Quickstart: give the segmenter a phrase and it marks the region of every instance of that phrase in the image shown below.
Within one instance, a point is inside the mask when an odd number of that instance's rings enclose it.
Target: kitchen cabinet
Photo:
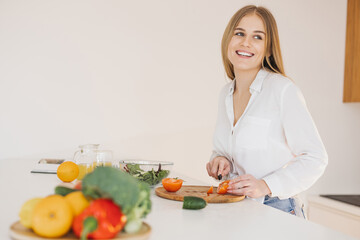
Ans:
[[[345,59],[344,82],[343,102],[360,102],[360,38],[360,0],[348,0],[347,11],[347,17],[346,38]]]
[[[352,236],[360,239],[360,207],[353,205],[330,199],[318,196],[308,196],[308,213],[307,215],[310,221],[317,223],[322,225],[342,232]]]

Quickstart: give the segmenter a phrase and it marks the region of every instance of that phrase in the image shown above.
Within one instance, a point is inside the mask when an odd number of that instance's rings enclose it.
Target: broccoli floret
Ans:
[[[126,233],[134,233],[138,231],[141,227],[141,218],[145,217],[151,210],[150,190],[148,185],[146,183],[140,182],[139,181],[139,185],[140,193],[138,201],[135,206],[132,210],[127,216],[127,222],[124,229]]]
[[[127,222],[124,229],[126,233],[134,233],[138,231],[141,227],[141,218],[145,217],[151,210],[150,189],[147,183],[139,182],[139,186],[140,192],[138,201],[135,206],[132,210],[127,216]]]

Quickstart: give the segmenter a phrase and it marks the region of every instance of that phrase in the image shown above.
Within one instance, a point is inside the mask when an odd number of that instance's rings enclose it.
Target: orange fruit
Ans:
[[[74,216],[76,216],[80,214],[85,208],[89,206],[89,202],[85,197],[81,191],[76,191],[70,193],[65,196],[65,200],[68,202],[72,209]]]
[[[73,162],[69,161],[66,161],[59,165],[59,166],[57,169],[57,174],[58,178],[64,182],[71,182],[77,178],[79,174],[79,169],[78,165]]]
[[[34,208],[32,216],[32,222],[31,226],[34,232],[41,237],[52,238],[60,237],[64,235],[70,230],[72,223],[73,219],[73,215],[72,210],[65,198],[60,195],[51,195],[40,200],[38,204]]]

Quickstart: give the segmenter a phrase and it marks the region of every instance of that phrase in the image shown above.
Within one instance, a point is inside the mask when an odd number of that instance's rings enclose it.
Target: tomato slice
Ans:
[[[227,189],[229,185],[230,180],[227,180],[219,184],[219,187],[217,189],[217,193],[220,194],[225,194],[227,193]]]
[[[183,181],[182,179],[169,178],[165,178],[162,180],[162,184],[166,191],[171,192],[175,192],[179,190],[181,188]]]
[[[208,195],[213,193],[213,186],[211,186],[207,192]]]

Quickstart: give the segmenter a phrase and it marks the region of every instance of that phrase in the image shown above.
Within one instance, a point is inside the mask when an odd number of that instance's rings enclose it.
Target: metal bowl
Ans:
[[[162,179],[168,176],[174,164],[175,163],[163,161],[136,160],[120,160],[119,165],[120,169],[127,172],[134,177],[141,181],[149,184],[150,186],[154,186],[160,183]]]

